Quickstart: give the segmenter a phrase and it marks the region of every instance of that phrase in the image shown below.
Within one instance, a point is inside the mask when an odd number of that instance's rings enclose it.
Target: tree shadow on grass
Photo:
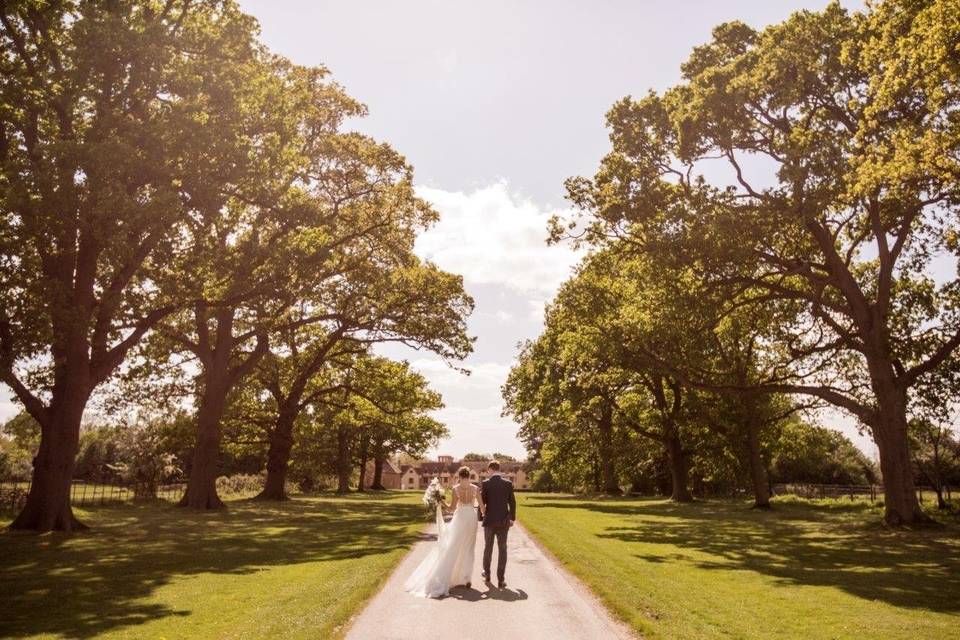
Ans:
[[[103,508],[90,512],[91,531],[80,535],[56,534],[41,535],[8,531],[0,534],[0,599],[3,603],[0,619],[0,637],[20,638],[37,634],[58,634],[73,638],[88,638],[117,628],[133,626],[164,617],[189,615],[190,611],[177,611],[163,604],[144,602],[154,591],[178,577],[207,573],[243,575],[271,566],[365,557],[409,546],[417,536],[408,526],[422,516],[422,508],[383,494],[376,500],[340,496],[317,499],[297,499],[274,504],[261,502],[241,501],[231,503],[227,510],[205,513],[190,512],[167,504],[132,505]]]
[[[956,526],[935,529],[895,530],[879,524],[879,513],[874,507],[860,503],[844,505],[781,504],[769,513],[746,509],[741,502],[711,501],[680,505],[660,500],[631,500],[596,502],[543,498],[526,504],[528,508],[580,509],[624,517],[622,526],[606,527],[597,537],[632,543],[669,545],[682,551],[665,550],[662,554],[634,554],[637,558],[650,562],[681,562],[711,571],[749,570],[772,576],[785,584],[832,586],[864,599],[881,601],[895,606],[949,613],[960,613],[960,540]]]

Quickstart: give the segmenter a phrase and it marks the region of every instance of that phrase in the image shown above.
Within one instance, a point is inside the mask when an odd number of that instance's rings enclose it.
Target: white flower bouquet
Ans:
[[[436,478],[434,478],[427,487],[422,498],[423,503],[427,506],[428,512],[432,514],[438,506],[442,506],[445,501],[445,491]]]

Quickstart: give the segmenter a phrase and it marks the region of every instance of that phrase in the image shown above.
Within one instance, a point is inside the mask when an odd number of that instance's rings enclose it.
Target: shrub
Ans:
[[[217,478],[216,487],[218,494],[225,495],[255,494],[260,492],[263,488],[265,480],[264,474],[257,475],[245,474],[235,474],[230,476],[221,476]]]

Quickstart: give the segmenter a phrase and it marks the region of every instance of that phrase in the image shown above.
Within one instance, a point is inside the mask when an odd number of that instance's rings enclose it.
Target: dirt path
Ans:
[[[488,640],[492,638],[521,638],[525,640],[607,640],[630,639],[635,637],[625,626],[614,620],[592,594],[581,583],[544,554],[520,525],[510,531],[508,542],[507,588],[503,590],[484,584],[480,577],[483,536],[479,527],[472,589],[453,588],[449,597],[437,600],[413,597],[403,591],[403,583],[428,552],[433,539],[419,542],[401,563],[385,585],[353,623],[347,634],[348,640],[400,640],[429,639]]]

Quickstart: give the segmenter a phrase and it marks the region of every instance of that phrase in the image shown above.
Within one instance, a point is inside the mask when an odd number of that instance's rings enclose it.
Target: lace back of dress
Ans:
[[[470,483],[461,483],[454,489],[457,492],[458,504],[463,505],[473,505],[475,499],[474,490]]]

